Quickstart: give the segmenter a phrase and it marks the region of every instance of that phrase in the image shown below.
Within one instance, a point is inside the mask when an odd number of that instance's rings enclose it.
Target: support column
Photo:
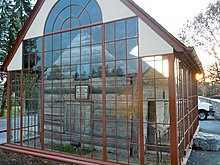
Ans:
[[[178,131],[177,126],[178,128],[177,121],[178,123],[177,118],[176,101],[176,91],[175,74],[175,57],[173,53],[172,55],[168,56],[169,64],[169,101],[170,122],[170,141],[171,163],[172,165],[176,165],[180,164],[178,162]]]

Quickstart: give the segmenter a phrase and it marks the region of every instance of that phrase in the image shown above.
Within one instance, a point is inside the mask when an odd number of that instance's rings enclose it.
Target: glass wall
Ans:
[[[179,153],[179,162],[183,161],[183,157],[185,156],[185,150],[190,143],[197,128],[198,124],[197,115],[198,115],[197,104],[197,83],[196,81],[194,72],[189,69],[181,60],[176,59],[175,65],[176,71],[175,70],[176,80],[177,104],[177,108],[178,130]]]

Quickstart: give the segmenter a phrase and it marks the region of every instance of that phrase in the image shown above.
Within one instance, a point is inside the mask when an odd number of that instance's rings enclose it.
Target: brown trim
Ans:
[[[9,64],[13,58],[18,49],[24,38],[29,29],[38,13],[42,6],[45,0],[38,0],[34,8],[29,17],[29,18],[25,24],[22,29],[19,33],[17,38],[12,48],[8,54],[8,55],[5,60],[1,68],[2,71],[6,71],[7,68]]]
[[[10,100],[11,86],[10,87],[11,81],[11,72],[8,72],[7,75],[7,143],[10,143],[11,130],[10,127],[10,115],[11,107]]]
[[[139,120],[140,136],[139,134],[140,138],[139,136],[140,144],[140,164],[144,164],[144,135],[143,118],[143,87],[142,80],[143,82],[142,77],[142,58],[139,57],[138,60],[138,106]]]
[[[173,54],[172,56],[168,56],[169,64],[169,81],[168,79],[169,85],[169,101],[170,119],[170,144],[171,160],[171,164],[178,164],[178,139],[177,130],[178,132],[177,125],[177,119],[176,102],[176,93],[175,72],[174,74],[175,68],[175,57]]]
[[[106,124],[106,113],[107,115],[106,110],[106,79],[105,62],[105,26],[103,23],[102,28],[102,102],[103,106],[101,107],[103,107],[102,116],[102,125],[103,129],[102,127],[103,133],[103,160],[106,161],[107,159],[107,146],[106,137],[107,139],[106,132],[107,131]]]
[[[24,106],[23,101],[23,70],[19,73],[21,74],[20,81],[21,81],[20,86],[20,108],[21,106],[20,113],[20,145],[23,145],[23,111],[24,107],[23,104]]]

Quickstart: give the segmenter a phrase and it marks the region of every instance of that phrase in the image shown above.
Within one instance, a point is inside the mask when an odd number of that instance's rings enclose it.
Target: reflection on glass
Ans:
[[[66,33],[62,33],[62,48],[64,49],[70,47],[70,32],[64,32]]]
[[[126,21],[127,25],[126,23],[127,31],[127,37],[129,38],[133,37],[137,37],[137,18],[131,18],[133,19],[129,19]]]
[[[83,12],[80,16],[79,19],[81,26],[91,24],[91,22],[89,14],[87,12]]]
[[[52,67],[52,52],[45,52],[44,55],[44,67],[48,68],[46,67]]]
[[[122,41],[117,41],[116,44],[116,59],[118,60],[122,59],[126,59],[126,41],[124,40],[120,40]]]
[[[122,21],[119,21],[115,23],[116,33],[116,37],[117,41],[119,39],[124,39],[126,37],[125,32],[125,20],[120,20]]]
[[[95,26],[93,27],[92,28],[92,44],[102,43],[102,26]]]
[[[70,17],[70,6],[67,7],[63,10],[61,11],[63,12],[59,13],[59,18],[64,21],[65,20]]]
[[[92,60],[93,64],[95,62],[102,62],[102,45],[100,44],[96,45],[93,45],[92,48]]]
[[[90,45],[91,36],[90,33],[91,35],[90,28],[83,28],[85,29],[81,29],[81,45]]]
[[[127,56],[128,59],[137,58],[139,53],[138,52],[138,46],[137,39],[130,39],[128,40],[127,41],[127,46],[128,58]]]
[[[72,7],[71,12],[72,10],[71,16],[77,19],[80,15],[81,11],[82,13],[83,7],[82,6],[74,5],[70,6]]]
[[[101,22],[102,18],[101,17],[101,11],[99,7],[99,6],[95,0],[94,0],[90,1],[90,2],[86,8],[86,9],[90,15],[91,19],[91,23]]]
[[[113,41],[114,39],[114,23],[109,23],[105,25],[105,41]]]
[[[80,30],[75,30],[71,31],[71,47],[75,47],[80,46]]]
[[[52,49],[52,36],[46,36],[44,39],[44,45],[45,51],[53,50]]]
[[[61,47],[61,35],[60,34],[57,34],[53,35],[53,48],[54,50],[62,48]]]
[[[71,19],[67,19],[64,23],[63,22],[62,29],[69,29],[71,26]]]
[[[105,48],[106,52],[105,50],[105,57],[106,61],[110,61],[115,60],[115,43],[113,42],[108,42],[110,43],[106,43]]]

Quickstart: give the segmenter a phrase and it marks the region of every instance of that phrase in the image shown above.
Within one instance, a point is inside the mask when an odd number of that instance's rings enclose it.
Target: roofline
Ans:
[[[173,47],[176,52],[182,52],[186,48],[184,44],[183,44],[170,33],[163,27],[154,19],[148,14],[132,0],[119,0],[123,3],[131,10],[144,22],[150,27],[159,35],[167,42]]]
[[[42,6],[45,0],[38,0],[35,6],[34,7],[34,8],[30,14],[29,18],[28,19],[25,23],[23,27],[19,33],[15,42],[8,54],[1,68],[2,71],[6,71],[7,68],[9,64],[13,58],[19,47],[28,31],[33,22],[35,18]]]
[[[154,19],[148,14],[132,0],[119,0],[124,4],[131,10],[143,21],[150,27],[160,36],[174,48],[174,52],[187,52],[187,54],[190,54],[190,59],[192,59],[196,64],[196,68],[201,71],[202,66],[200,61],[194,49],[192,51],[192,47],[188,47],[188,48],[177,39],[163,27]],[[6,71],[7,68],[13,58],[24,38],[38,13],[43,5],[45,1],[46,0],[38,0],[28,19],[22,29],[19,33],[17,38],[12,48],[8,54],[1,68],[1,71]]]

